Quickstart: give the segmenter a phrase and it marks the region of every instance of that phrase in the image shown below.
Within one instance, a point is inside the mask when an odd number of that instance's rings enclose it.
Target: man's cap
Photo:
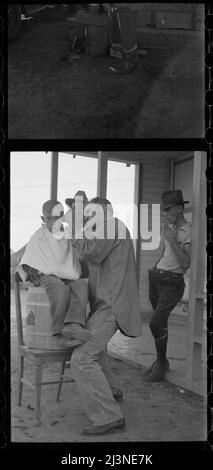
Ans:
[[[161,199],[162,210],[165,210],[175,205],[183,205],[187,203],[189,203],[189,201],[184,201],[182,191],[180,190],[172,190],[170,191],[162,192]]]
[[[90,203],[97,204],[102,206],[111,205],[111,203],[108,199],[98,196],[93,198],[88,202]]]
[[[62,204],[58,201],[53,199],[51,199],[45,202],[44,203],[42,207],[42,212],[45,217],[57,216],[60,217],[64,215],[64,208]]]
[[[85,191],[82,191],[80,190],[75,193],[74,198],[67,198],[65,199],[65,203],[70,207],[72,207],[72,204],[79,198],[81,198],[83,203],[84,203],[84,204],[88,202],[88,199],[86,195]]]

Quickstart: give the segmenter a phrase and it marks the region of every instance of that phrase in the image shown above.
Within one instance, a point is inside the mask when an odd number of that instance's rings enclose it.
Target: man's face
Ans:
[[[164,221],[170,224],[174,223],[175,224],[180,216],[182,214],[183,210],[182,206],[176,205],[175,205],[165,210],[162,210]]]
[[[43,216],[41,217],[44,223],[45,223],[47,228],[49,232],[52,232],[53,225],[60,219],[61,219],[61,216]],[[62,228],[62,223],[61,226]]]
[[[84,220],[85,224],[86,222],[88,223],[91,221],[89,220],[94,221],[94,224],[98,227],[102,226],[106,220],[108,215],[107,208],[107,206],[103,206],[99,204],[92,203],[88,203],[86,206],[84,213],[85,217]]]

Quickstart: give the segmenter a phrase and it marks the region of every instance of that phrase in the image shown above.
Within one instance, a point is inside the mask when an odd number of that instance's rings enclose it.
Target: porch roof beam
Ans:
[[[103,197],[106,198],[107,190],[107,175],[108,165],[107,156],[102,152],[98,152],[98,172],[97,191],[97,196]]]
[[[50,185],[50,199],[57,199],[58,187],[58,152],[51,152],[51,166]]]
[[[133,151],[108,151],[102,152],[107,158],[107,160],[121,162],[129,164],[146,163],[155,163],[159,160],[167,160],[174,159],[175,164],[181,159],[189,158],[193,157],[192,152],[186,151],[165,151],[167,152],[159,151],[137,151],[131,150]],[[98,158],[99,152],[83,152],[79,151],[79,152],[75,151],[67,152],[62,152],[70,155],[76,155],[94,158]]]

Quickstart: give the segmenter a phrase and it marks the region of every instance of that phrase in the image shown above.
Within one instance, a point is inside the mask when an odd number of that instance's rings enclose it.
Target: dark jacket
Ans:
[[[129,336],[140,336],[142,332],[141,320],[139,308],[138,294],[133,243],[128,230],[122,222],[114,218],[108,219],[108,233],[112,233],[115,226],[115,235],[112,239],[107,238],[101,239],[97,238],[92,240],[84,239],[74,241],[74,245],[82,259],[88,263],[89,269],[89,283],[91,307],[92,312],[105,308],[112,312],[116,317],[119,326],[122,332]],[[119,233],[126,233],[126,239],[119,238]]]

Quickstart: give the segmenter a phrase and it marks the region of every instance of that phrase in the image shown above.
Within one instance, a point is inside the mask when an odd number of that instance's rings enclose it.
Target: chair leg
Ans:
[[[36,365],[35,370],[35,415],[37,424],[41,425],[41,393],[42,379],[42,375],[43,369],[42,365]]]
[[[19,354],[18,363],[18,398],[17,402],[18,406],[21,406],[22,402],[23,388],[23,384],[22,380],[24,376],[24,356],[23,356]]]
[[[65,369],[66,361],[63,361],[62,364],[60,375],[60,383],[59,383],[57,395],[56,402],[59,402],[60,396],[61,391],[63,383],[63,378]]]

